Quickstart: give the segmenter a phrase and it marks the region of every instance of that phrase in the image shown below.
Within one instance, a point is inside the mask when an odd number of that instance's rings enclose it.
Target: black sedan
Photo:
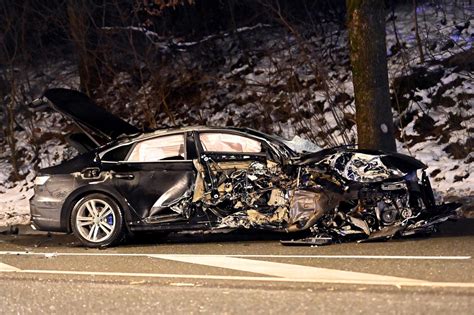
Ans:
[[[316,153],[298,154],[288,147],[284,140],[249,129],[230,128],[194,127],[161,130],[145,133],[94,104],[85,94],[66,89],[49,89],[35,104],[47,104],[73,121],[82,132],[68,136],[70,141],[82,154],[60,165],[40,170],[35,183],[35,193],[30,202],[33,228],[47,231],[72,232],[84,245],[92,247],[107,246],[120,242],[125,234],[137,231],[197,231],[216,232],[240,229],[261,229],[282,232],[308,231],[309,238],[285,243],[322,244],[347,240],[368,240],[430,232],[442,221],[456,217],[457,204],[436,205],[428,178],[422,170],[427,166],[406,155],[341,147],[322,150]]]

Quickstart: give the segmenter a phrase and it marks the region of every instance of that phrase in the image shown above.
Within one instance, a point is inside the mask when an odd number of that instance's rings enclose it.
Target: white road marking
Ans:
[[[406,256],[402,255],[398,256],[390,255],[264,255],[266,254],[258,255],[248,255],[231,254],[227,255],[204,255],[202,256],[223,257],[254,258],[297,258],[320,259],[381,259],[404,260],[469,260],[473,258],[470,256]],[[40,252],[10,251],[0,251],[0,255],[36,255],[45,256],[49,255],[62,256],[101,256],[148,257],[155,254],[116,253],[82,253],[66,252],[62,253]],[[158,255],[183,256],[189,256],[186,254],[160,254]],[[196,257],[201,255],[192,255]]]
[[[0,272],[13,272],[21,270],[17,268],[7,264],[0,262]]]
[[[332,281],[350,281],[369,284],[373,282],[380,283],[396,284],[401,282],[405,283],[412,282],[426,282],[421,280],[412,279],[348,271],[290,264],[240,258],[219,256],[221,257],[200,255],[150,255],[150,257],[208,266],[235,270],[284,278],[307,280],[313,280],[317,279],[321,282]]]
[[[415,279],[411,279],[323,268],[247,259],[244,257],[253,258],[344,258],[349,257],[353,258],[358,256],[292,255],[219,255],[151,254],[130,254],[112,253],[54,253],[53,257],[60,256],[104,256],[149,257],[196,264],[262,274],[267,276],[234,276],[214,275],[172,274],[150,273],[106,272],[51,270],[22,270],[0,262],[0,272],[6,272],[36,274],[46,274],[90,276],[127,277],[185,279],[208,280],[228,280],[282,282],[298,282],[344,284],[375,285],[395,286],[440,287],[474,288],[474,283],[460,282],[433,282]],[[49,257],[52,252],[26,252],[2,251],[0,255],[29,255]],[[386,256],[390,259],[408,259],[404,257],[431,257],[445,259],[449,257],[456,259],[471,259],[471,256]],[[369,256],[378,259],[385,256]]]
[[[50,270],[19,270],[14,273],[41,274],[72,275],[79,276],[95,276],[118,277],[131,277],[154,278],[184,279],[207,280],[247,281],[264,282],[288,282],[311,283],[334,284],[378,285],[404,287],[417,287],[446,288],[450,287],[455,288],[474,288],[474,283],[454,282],[398,282],[394,283],[382,282],[371,282],[371,283],[348,280],[332,280],[308,279],[268,277],[248,276],[233,276],[211,275],[176,274],[141,273],[111,272],[74,271]]]
[[[377,255],[226,255],[230,257],[267,258],[304,258],[327,259],[376,259],[409,260],[468,260],[472,258],[471,256],[409,256]]]

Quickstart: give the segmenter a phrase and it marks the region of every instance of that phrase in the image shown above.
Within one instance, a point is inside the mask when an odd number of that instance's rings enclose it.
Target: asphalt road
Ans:
[[[172,235],[165,239],[159,235],[145,235],[118,247],[101,250],[81,248],[71,235],[34,233],[29,230],[21,230],[19,235],[0,235],[0,313],[113,313],[220,313],[225,314],[312,313],[424,314],[429,313],[474,314],[474,219],[444,224],[439,233],[429,238],[418,238],[375,243],[350,243],[319,247],[287,247],[280,245],[276,236],[269,234],[235,234],[204,236]]]

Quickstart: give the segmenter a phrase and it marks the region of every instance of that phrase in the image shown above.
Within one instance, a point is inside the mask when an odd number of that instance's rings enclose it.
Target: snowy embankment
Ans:
[[[446,12],[439,11],[430,6],[418,7],[418,15],[428,23],[420,23],[420,32],[424,40],[425,63],[421,63],[413,32],[413,20],[410,20],[411,15],[396,19],[398,39],[406,39],[406,49],[411,53],[404,55],[399,53],[389,57],[389,75],[392,80],[392,88],[397,87],[401,96],[396,101],[394,114],[401,127],[398,146],[399,151],[413,156],[428,165],[427,172],[430,177],[434,190],[446,201],[460,201],[466,214],[470,216],[474,214],[474,129],[474,6],[470,4],[464,10],[456,9],[456,4],[452,3]],[[395,32],[387,25],[387,47],[394,47],[396,42]],[[399,66],[408,64],[412,65],[409,69]]]
[[[246,40],[249,47],[256,47],[254,51],[243,52],[235,48],[232,37],[225,35],[206,38],[201,45],[213,45],[218,55],[201,60],[193,55],[200,44],[194,41],[192,46],[181,42],[172,66],[159,74],[165,78],[168,73],[195,73],[197,69],[204,69],[205,76],[192,78],[196,82],[205,82],[196,88],[198,94],[175,93],[180,97],[168,102],[176,104],[172,120],[166,113],[158,114],[157,126],[205,124],[219,126],[247,126],[292,139],[295,135],[300,149],[305,146],[303,139],[311,140],[320,147],[356,142],[355,112],[351,73],[348,64],[347,37],[344,31],[331,32],[331,25],[327,25],[330,38],[310,37],[304,50],[295,36],[278,27],[255,27],[241,33],[241,40]],[[428,165],[427,172],[438,195],[447,200],[462,200],[472,210],[474,197],[474,178],[472,166],[474,161],[474,78],[473,74],[474,7],[469,7],[461,13],[453,11],[444,15],[429,6],[420,7],[419,14],[424,18],[419,30],[425,43],[425,63],[420,64],[413,28],[413,15],[410,7],[397,9],[396,36],[390,18],[387,24],[387,40],[389,73],[396,126],[398,151],[413,156]],[[71,129],[70,123],[57,114],[50,112],[35,112],[33,116],[19,123],[15,136],[20,162],[19,175],[24,179],[14,181],[10,148],[4,143],[0,151],[0,226],[29,223],[28,200],[31,196],[35,169],[57,164],[74,155],[75,151],[65,144],[64,137]],[[132,122],[145,122],[140,108],[153,104],[153,85],[146,83],[135,88],[130,73],[120,72],[98,102]],[[66,87],[78,89],[79,83],[74,64],[62,62],[32,72],[23,90],[31,92],[31,98],[37,97],[46,87]],[[206,62],[218,57],[226,60],[224,64],[205,69]],[[181,90],[186,83],[170,80],[170,89]],[[135,90],[133,98],[126,96],[124,86]],[[305,54],[309,52],[315,56],[309,64]],[[325,76],[326,89],[322,87],[319,76]],[[178,64],[178,60],[186,60],[182,65]],[[396,44],[397,36],[401,45]]]
[[[19,126],[15,133],[15,143],[21,165],[17,173],[24,179],[15,181],[13,173],[13,167],[10,161],[11,157],[10,147],[5,144],[0,151],[0,226],[7,226],[21,224],[28,224],[30,220],[29,200],[33,193],[34,180],[36,176],[36,169],[58,164],[63,161],[68,159],[75,154],[75,150],[64,143],[64,136],[70,128],[70,123],[57,113],[47,112],[34,112],[31,117],[20,117]],[[76,67],[71,63],[62,61],[27,74],[30,79],[29,85],[32,93],[30,101],[37,96],[47,87],[61,87],[79,89],[79,78],[76,71]]]

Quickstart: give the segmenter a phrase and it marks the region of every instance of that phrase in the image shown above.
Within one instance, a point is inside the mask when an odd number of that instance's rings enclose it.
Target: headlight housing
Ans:
[[[45,184],[50,177],[51,176],[44,175],[40,175],[35,178],[35,185],[40,186]]]

